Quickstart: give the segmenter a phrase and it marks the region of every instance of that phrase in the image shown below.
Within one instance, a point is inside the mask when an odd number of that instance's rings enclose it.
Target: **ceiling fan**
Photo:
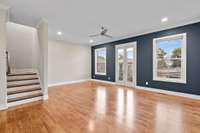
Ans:
[[[92,37],[103,36],[109,38],[113,38],[111,35],[107,34],[108,30],[108,29],[103,26],[101,28],[101,32],[98,34],[91,35],[88,37]]]

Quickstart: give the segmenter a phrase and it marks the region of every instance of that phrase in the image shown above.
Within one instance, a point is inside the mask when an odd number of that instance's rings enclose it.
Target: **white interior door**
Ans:
[[[116,80],[117,84],[127,86],[134,87],[136,84],[136,42],[132,42],[134,43],[130,43],[118,45],[116,47]]]

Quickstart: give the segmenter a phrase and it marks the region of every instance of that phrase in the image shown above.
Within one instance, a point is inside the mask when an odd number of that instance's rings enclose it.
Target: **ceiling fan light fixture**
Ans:
[[[162,21],[163,23],[168,21],[168,17],[165,17],[161,19],[161,23]]]
[[[62,32],[60,30],[58,33],[57,31],[57,35],[61,36],[62,34]]]
[[[90,39],[89,41],[90,43],[94,43],[94,40]]]

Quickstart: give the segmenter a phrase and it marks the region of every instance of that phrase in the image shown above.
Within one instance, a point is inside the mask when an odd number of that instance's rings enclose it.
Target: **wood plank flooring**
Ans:
[[[0,112],[0,133],[200,133],[200,101],[173,96],[166,95],[128,88],[120,86],[108,85],[95,82],[86,82],[84,83],[74,84],[70,85],[54,87],[49,90],[49,100],[45,101],[41,101],[12,108]]]

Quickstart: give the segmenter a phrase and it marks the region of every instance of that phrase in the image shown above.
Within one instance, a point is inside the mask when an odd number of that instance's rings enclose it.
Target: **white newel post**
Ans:
[[[42,19],[37,26],[38,33],[39,49],[39,62],[38,66],[40,77],[42,88],[43,93],[44,97],[43,98],[44,100],[48,99],[48,24],[47,20],[43,19]]]
[[[7,89],[6,72],[6,24],[8,20],[8,8],[0,4],[0,110],[6,109],[7,107]]]

